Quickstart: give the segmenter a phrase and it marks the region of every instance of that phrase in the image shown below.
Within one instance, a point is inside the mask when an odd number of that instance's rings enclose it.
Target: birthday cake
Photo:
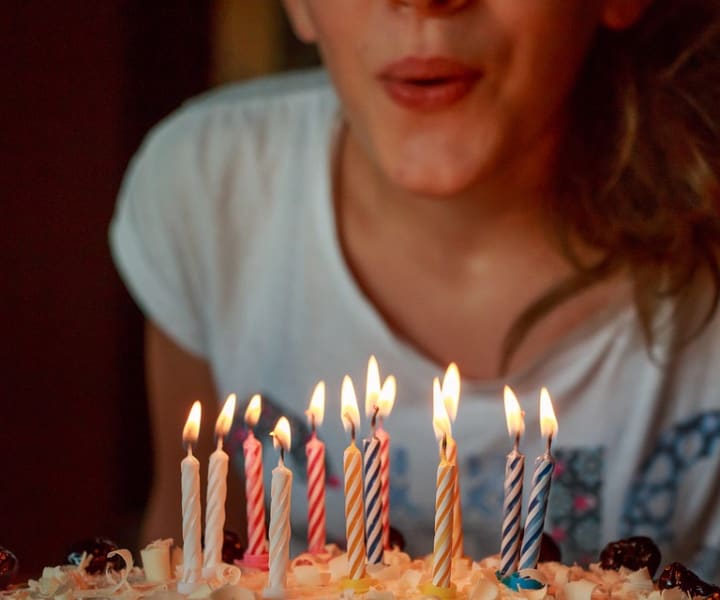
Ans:
[[[464,600],[599,600],[613,598],[625,600],[681,600],[692,598],[720,599],[720,588],[707,584],[677,562],[666,566],[657,578],[653,577],[660,563],[660,553],[648,538],[631,538],[607,545],[598,562],[586,568],[566,565],[556,561],[540,562],[536,569],[529,569],[503,578],[498,573],[500,559],[496,555],[479,561],[455,558],[452,565],[452,588],[445,594],[428,592],[433,570],[432,556],[414,559],[398,549],[385,551],[382,565],[367,565],[368,591],[358,593],[341,584],[348,575],[348,555],[334,546],[327,546],[324,553],[304,553],[294,558],[288,567],[283,597],[288,599],[329,600],[357,595],[367,600],[412,600],[430,597]],[[181,550],[172,547],[171,539],[155,542],[141,551],[143,567],[135,566],[131,552],[122,549],[110,550],[111,544],[103,540],[75,559],[77,564],[45,568],[40,578],[1,592],[0,596],[9,600],[82,600],[92,598],[174,600],[189,598],[210,598],[214,600],[258,600],[267,597],[268,575],[266,571],[243,566],[241,561],[220,564],[189,594],[179,593],[177,582],[181,574]],[[0,574],[13,565],[1,564]],[[12,555],[4,551],[2,560]]]

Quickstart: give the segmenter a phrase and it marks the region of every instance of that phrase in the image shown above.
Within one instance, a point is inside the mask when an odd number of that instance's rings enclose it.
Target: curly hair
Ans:
[[[506,335],[500,370],[506,373],[511,357],[531,327],[569,297],[622,270],[630,275],[634,302],[648,349],[652,349],[658,333],[658,310],[662,302],[670,298],[675,308],[671,322],[675,333],[670,356],[702,331],[715,314],[720,296],[720,102],[720,2],[716,0],[655,0],[641,20],[627,31],[601,30],[588,54],[570,104],[570,120],[556,161],[556,193],[547,208],[561,250],[574,267],[574,274],[528,306]],[[578,242],[597,250],[602,259],[587,265],[575,249]]]

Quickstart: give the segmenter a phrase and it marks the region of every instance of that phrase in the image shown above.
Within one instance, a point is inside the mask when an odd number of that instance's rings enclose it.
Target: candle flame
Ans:
[[[183,442],[191,444],[196,442],[198,438],[201,418],[201,403],[196,400],[193,404],[183,430]]]
[[[245,422],[248,426],[253,427],[256,425],[259,419],[261,411],[261,398],[260,394],[256,394],[252,396],[252,397],[246,409],[244,417]]]
[[[308,409],[305,411],[311,422],[314,420],[314,424],[319,427],[322,423],[324,418],[325,396],[325,382],[321,380],[316,385],[313,391]]]
[[[347,374],[343,379],[341,391],[341,416],[344,428],[347,433],[353,426],[357,433],[360,423],[359,411],[355,392],[351,378]]]
[[[504,403],[508,432],[511,437],[515,437],[523,434],[525,429],[523,413],[516,396],[511,388],[507,384],[504,388]]]
[[[388,417],[391,412],[395,402],[397,386],[395,377],[390,374],[385,380],[380,391],[379,398],[377,403],[378,409],[378,416],[384,418]]]
[[[455,422],[457,416],[460,393],[460,377],[457,365],[452,361],[447,368],[443,380],[441,388],[446,410],[451,421]]]
[[[558,430],[558,424],[550,396],[548,390],[544,387],[542,387],[540,395],[540,419],[541,433],[543,437],[556,437]]]
[[[368,418],[372,417],[378,403],[381,389],[380,384],[380,379],[378,363],[374,355],[371,355],[368,362],[366,382],[365,403],[365,413]]]
[[[291,434],[290,423],[286,417],[282,416],[277,422],[274,429],[271,433],[274,448],[281,448],[286,451],[289,451],[291,446]]]
[[[215,430],[216,435],[220,438],[224,437],[228,432],[232,425],[235,409],[237,397],[234,393],[228,395],[223,408],[216,421]]]
[[[442,389],[438,378],[433,378],[433,427],[436,439],[439,441],[445,438],[451,438],[451,426],[450,421],[443,398]]]

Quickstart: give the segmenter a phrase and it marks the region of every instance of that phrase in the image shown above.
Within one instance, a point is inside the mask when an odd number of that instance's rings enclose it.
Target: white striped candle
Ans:
[[[286,417],[281,417],[272,433],[274,445],[280,448],[280,456],[277,467],[272,471],[271,492],[269,547],[269,562],[268,587],[263,593],[264,598],[283,598],[285,592],[289,562],[290,542],[291,535],[290,520],[292,480],[292,472],[284,465],[284,452],[290,449],[291,443],[290,425]]]

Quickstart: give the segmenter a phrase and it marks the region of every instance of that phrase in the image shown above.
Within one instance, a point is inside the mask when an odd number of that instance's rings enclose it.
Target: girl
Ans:
[[[464,378],[456,435],[467,555],[478,557],[499,550],[504,457],[511,445],[504,428],[502,386],[509,383],[521,397],[528,427],[521,446],[530,463],[541,452],[537,400],[541,385],[550,388],[561,428],[554,447],[557,464],[546,528],[564,548],[563,560],[594,560],[606,541],[633,534],[649,534],[662,546],[665,561],[684,560],[707,577],[717,577],[720,548],[720,379],[720,324],[715,316],[718,290],[718,126],[719,9],[715,0],[285,0],[286,8],[299,38],[318,45],[328,72],[285,75],[221,90],[188,104],[152,132],[129,169],[110,234],[118,267],[148,318],[146,352],[157,471],[146,524],[147,539],[178,531],[178,436],[192,399],[214,402],[233,390],[246,398],[258,390],[266,399],[261,433],[282,413],[294,420],[296,482],[292,506],[295,532],[302,535],[307,519],[303,472],[304,412],[315,381],[325,378],[329,390],[322,436],[328,446],[328,537],[343,540],[341,456],[347,441],[339,416],[339,383],[345,372],[361,383],[369,354],[398,379],[398,400],[386,426],[391,434],[391,523],[405,534],[411,554],[430,551],[436,450],[431,428],[431,380],[455,360]],[[228,514],[242,518],[239,495],[230,497]]]

